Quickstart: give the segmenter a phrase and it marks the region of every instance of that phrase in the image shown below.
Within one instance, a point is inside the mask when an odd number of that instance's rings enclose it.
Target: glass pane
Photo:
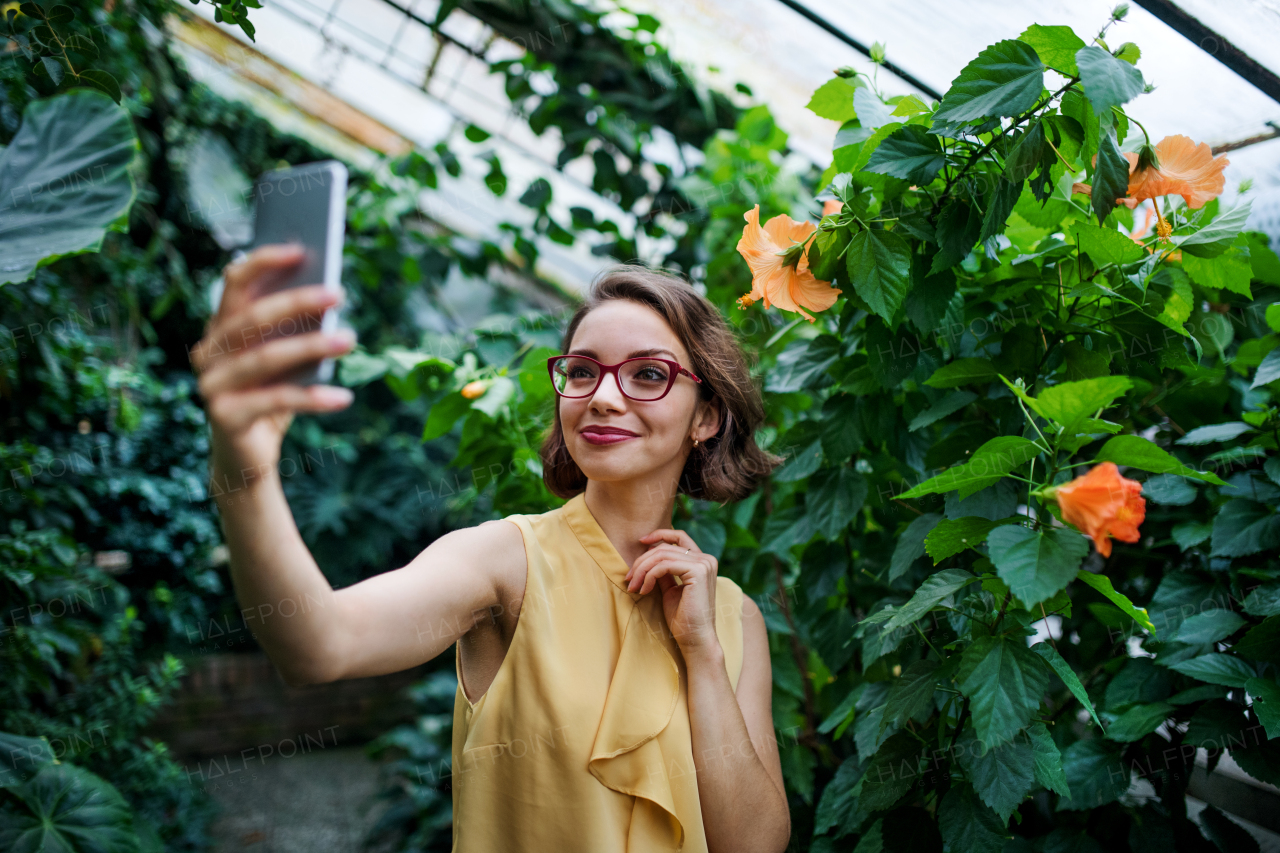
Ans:
[[[630,396],[639,399],[656,399],[667,389],[671,369],[667,364],[657,360],[642,359],[627,362],[621,366],[620,371],[622,375],[624,391]]]
[[[563,357],[553,363],[553,379],[556,390],[560,393],[569,396],[581,396],[591,394],[597,383],[600,370],[597,364],[588,359],[575,357]]]

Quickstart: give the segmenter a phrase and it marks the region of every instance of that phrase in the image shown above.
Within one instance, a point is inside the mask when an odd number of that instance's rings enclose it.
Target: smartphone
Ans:
[[[254,235],[251,248],[276,243],[301,243],[305,250],[304,260],[289,273],[277,280],[275,289],[320,284],[334,291],[341,290],[342,255],[345,232],[346,197],[348,173],[344,164],[335,160],[326,160],[264,172],[254,184]],[[285,380],[301,384],[330,383],[334,374],[334,358],[327,358],[299,369]],[[333,332],[338,328],[339,318],[336,307],[325,311],[318,327],[307,328],[304,324],[293,330],[280,329],[280,335],[318,331]]]

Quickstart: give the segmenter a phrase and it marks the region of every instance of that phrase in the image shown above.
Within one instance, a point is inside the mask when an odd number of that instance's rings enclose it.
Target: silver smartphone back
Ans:
[[[345,210],[348,173],[344,164],[333,159],[264,172],[254,184],[254,235],[252,247],[276,243],[302,243],[306,256],[290,275],[280,280],[278,288],[322,284],[334,291],[341,289],[342,254],[345,232]],[[330,383],[334,373],[334,359],[328,358],[301,369],[286,380],[302,384]],[[329,333],[337,329],[339,319],[337,310],[332,308],[325,311],[318,329]],[[293,334],[318,330],[299,325],[296,329],[280,329],[279,334]]]

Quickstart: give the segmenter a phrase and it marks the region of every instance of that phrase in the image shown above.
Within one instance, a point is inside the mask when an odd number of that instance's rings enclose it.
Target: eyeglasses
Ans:
[[[577,355],[562,355],[548,358],[548,368],[553,387],[559,396],[569,398],[580,398],[592,396],[598,388],[606,374],[613,373],[624,396],[637,401],[653,401],[666,397],[680,373],[686,375],[701,385],[702,380],[673,360],[649,357],[628,359],[613,365],[606,365],[589,357]]]

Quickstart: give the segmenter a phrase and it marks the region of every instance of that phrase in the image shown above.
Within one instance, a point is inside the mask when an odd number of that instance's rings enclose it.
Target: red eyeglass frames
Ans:
[[[613,373],[624,396],[637,401],[654,401],[665,397],[673,386],[677,377],[683,373],[701,385],[702,380],[674,360],[651,357],[632,358],[609,366],[589,357],[580,355],[561,355],[548,358],[548,369],[554,390],[559,396],[574,399],[588,397],[594,394],[606,374]]]

